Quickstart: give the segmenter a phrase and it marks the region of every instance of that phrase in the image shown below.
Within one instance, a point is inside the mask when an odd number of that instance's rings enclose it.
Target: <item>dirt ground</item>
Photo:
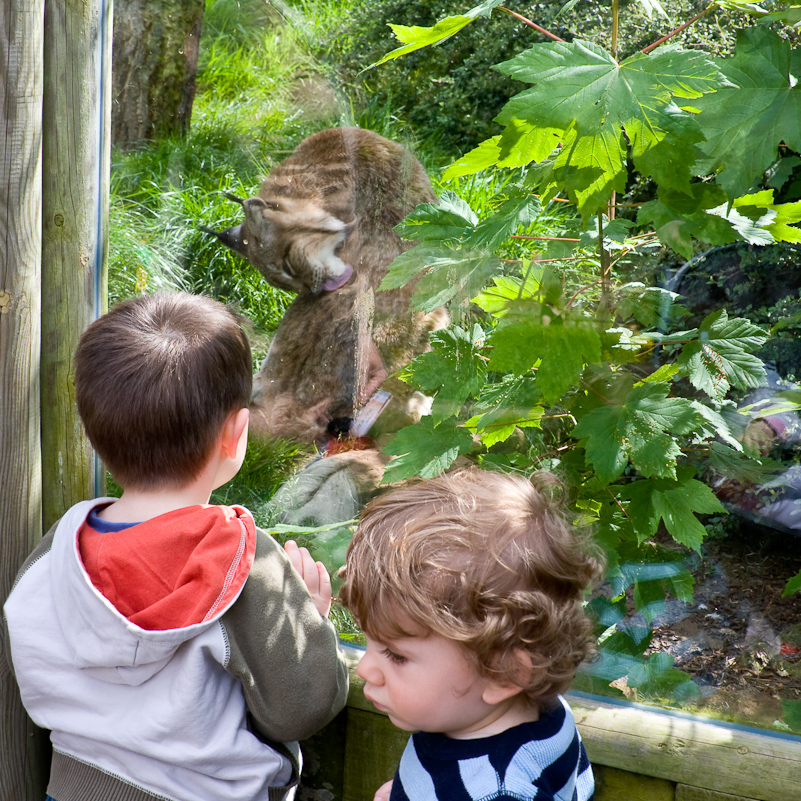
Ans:
[[[701,691],[700,712],[769,727],[783,718],[782,701],[801,700],[801,593],[783,599],[782,592],[788,579],[801,570],[801,538],[743,521],[725,535],[709,537],[704,543],[702,557],[694,557],[690,563],[696,582],[693,604],[668,601],[665,611],[654,623],[654,637],[650,651],[666,651],[676,658],[674,666],[690,674]]]

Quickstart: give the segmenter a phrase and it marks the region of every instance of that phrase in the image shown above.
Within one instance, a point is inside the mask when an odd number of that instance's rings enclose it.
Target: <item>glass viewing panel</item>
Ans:
[[[582,185],[544,200],[543,168],[444,169],[503,126],[493,121],[504,101],[483,122],[456,102],[458,80],[445,74],[425,114],[409,100],[441,63],[394,67],[357,74],[375,59],[367,3],[306,0],[278,7],[253,0],[206,0],[193,107],[185,131],[116,145],[112,158],[109,301],[164,288],[204,293],[234,305],[248,321],[257,376],[251,444],[240,476],[214,494],[214,502],[245,504],[276,536],[300,539],[334,572],[342,564],[355,517],[384,484],[464,464],[525,474],[544,468],[561,476],[581,524],[590,525],[608,557],[608,579],[587,601],[599,635],[600,657],[583,668],[574,686],[584,691],[787,732],[801,733],[801,596],[794,594],[801,569],[801,300],[801,247],[788,243],[704,242],[694,240],[684,256],[662,244],[637,211],[657,196],[648,180],[610,196],[614,211],[582,213]],[[777,202],[796,203],[797,155],[780,149],[771,179]],[[393,142],[352,133],[295,149],[318,131],[349,126],[371,130]],[[558,151],[567,130],[531,131],[530,148],[544,135]],[[358,641],[360,634],[341,608],[335,613],[343,638]],[[732,55],[733,39],[710,47],[714,56]],[[379,33],[382,54],[394,46],[388,29]],[[508,78],[506,98],[529,86]],[[380,23],[432,24],[398,17]],[[507,25],[502,35],[525,36]]]

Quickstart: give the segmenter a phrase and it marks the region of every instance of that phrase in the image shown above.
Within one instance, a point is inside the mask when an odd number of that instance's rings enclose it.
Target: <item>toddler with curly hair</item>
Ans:
[[[376,800],[468,801],[485,798],[590,801],[595,791],[592,770],[568,704],[563,697],[580,663],[595,652],[592,626],[582,607],[585,590],[600,577],[603,564],[587,535],[567,521],[558,479],[544,472],[530,479],[475,469],[461,471],[401,487],[375,499],[364,512],[348,550],[340,599],[351,611],[364,632],[367,645],[356,672],[364,681],[364,695],[398,727],[412,732],[394,779],[377,790]]]

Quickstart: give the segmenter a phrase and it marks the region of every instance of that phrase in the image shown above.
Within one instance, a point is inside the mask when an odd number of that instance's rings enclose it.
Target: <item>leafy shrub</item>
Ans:
[[[391,104],[395,113],[417,128],[431,133],[448,152],[463,152],[499,131],[493,120],[506,101],[521,89],[520,83],[491,68],[533,43],[549,41],[547,37],[508,14],[497,13],[490,19],[481,19],[440,46],[419,51],[366,72],[360,72],[398,45],[387,23],[428,27],[444,17],[464,13],[464,6],[453,0],[419,0],[413,4],[403,0],[356,0],[346,23],[331,35],[326,45],[346,84],[359,89],[374,102]],[[508,4],[517,12],[564,39],[586,38],[609,50],[611,44],[608,3],[603,0],[584,0],[557,17],[564,2],[551,2]],[[653,12],[649,17],[638,4],[622,3],[626,10],[621,15],[618,54],[622,59],[651,43],[708,6],[706,0],[662,0],[669,21]],[[726,18],[705,18],[675,39],[680,42],[685,39],[715,55],[727,54],[733,46],[733,27],[743,16],[735,13]]]
[[[736,31],[736,49],[729,57],[711,57],[698,49],[674,45],[617,57],[592,42],[535,43],[498,67],[528,84],[496,116],[504,131],[472,149],[445,171],[444,179],[502,173],[513,177],[496,183],[498,196],[478,210],[454,191],[443,191],[439,203],[420,206],[402,223],[402,236],[419,244],[394,261],[381,289],[395,288],[417,279],[412,303],[422,312],[449,302],[456,324],[432,337],[432,351],[416,358],[403,375],[412,386],[433,396],[432,415],[399,431],[383,452],[396,458],[387,465],[384,482],[438,474],[461,456],[470,456],[484,468],[527,473],[539,467],[558,471],[574,494],[576,510],[594,524],[609,560],[608,589],[592,601],[603,637],[601,660],[590,668],[588,688],[608,691],[622,677],[645,698],[684,704],[699,692],[665,652],[648,654],[649,627],[663,609],[667,595],[690,602],[693,583],[685,558],[701,549],[707,532],[697,515],[720,514],[724,508],[695,470],[700,458],[712,460],[734,478],[774,468],[744,452],[730,391],[746,393],[765,382],[764,364],[755,354],[769,337],[764,328],[734,315],[735,304],[665,325],[673,294],[643,281],[633,254],[659,246],[688,259],[698,250],[742,241],[757,245],[801,241],[799,204],[775,202],[774,190],[753,190],[780,157],[780,143],[799,149],[794,115],[777,113],[773,104],[796,103],[799,91],[790,67],[798,53],[771,26],[758,24]],[[487,0],[444,25],[403,31],[404,47],[391,56],[430,45],[498,15],[502,0]],[[626,219],[615,216],[631,170],[656,184],[655,196]],[[544,217],[562,221],[561,231],[533,234]],[[741,0],[726,1],[761,18],[765,11]],[[557,199],[574,210],[573,216],[552,213]],[[794,20],[793,10],[764,21]],[[516,251],[522,241],[530,244],[529,253]],[[787,591],[801,588],[800,575]]]

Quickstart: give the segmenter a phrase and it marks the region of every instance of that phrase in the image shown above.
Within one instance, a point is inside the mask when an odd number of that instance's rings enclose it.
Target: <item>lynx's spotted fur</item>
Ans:
[[[246,220],[240,225],[214,235],[250,261],[273,286],[298,293],[277,329],[269,353],[255,381],[252,408],[253,431],[311,441],[321,439],[330,420],[349,418],[386,377],[428,348],[428,334],[448,322],[444,308],[426,315],[408,310],[413,285],[377,293],[390,261],[413,244],[402,241],[393,228],[420,203],[436,201],[427,175],[418,160],[405,148],[370,131],[357,128],[327,129],[309,137],[265,179],[256,197],[240,200]]]

